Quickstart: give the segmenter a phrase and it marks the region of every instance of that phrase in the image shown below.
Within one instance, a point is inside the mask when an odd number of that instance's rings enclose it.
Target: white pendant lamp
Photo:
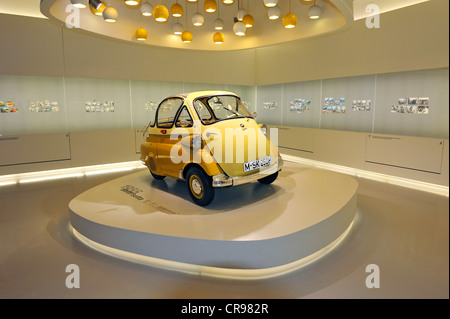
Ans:
[[[240,21],[242,22],[244,16],[247,15],[247,11],[244,9],[242,8],[238,10],[236,18]]]
[[[268,18],[271,20],[275,20],[279,18],[281,13],[281,11],[279,7],[277,6],[273,7],[270,7],[268,10]]]
[[[217,18],[214,23],[214,29],[217,30],[223,30],[224,26],[224,21],[222,19],[218,18]]]
[[[113,23],[117,22],[119,16],[118,12],[114,7],[110,6],[109,6],[104,9],[102,14],[105,21],[109,23]]]
[[[265,6],[269,8],[277,6],[278,2],[278,0],[265,0],[263,1]]]
[[[204,21],[204,17],[198,12],[198,2],[197,4],[197,10],[196,14],[194,14],[191,21],[194,26],[199,27],[203,26]]]
[[[226,5],[230,5],[234,3],[234,0],[222,0],[222,3]]]
[[[182,35],[183,31],[183,26],[179,23],[178,22],[174,24],[172,28],[174,34],[177,35]]]
[[[246,28],[244,23],[239,21],[235,23],[233,27],[233,32],[238,36],[245,36],[246,32]]]
[[[86,8],[88,4],[88,0],[71,0],[71,2],[74,7],[82,9],[82,8]]]
[[[153,10],[153,6],[147,2],[142,4],[140,9],[142,14],[142,15],[147,17],[152,16]]]
[[[200,27],[202,26],[204,22],[204,18],[201,14],[197,13],[192,17],[192,24],[195,26]]]
[[[318,5],[314,5],[309,8],[308,13],[310,19],[319,19],[321,15],[322,11],[322,10]]]

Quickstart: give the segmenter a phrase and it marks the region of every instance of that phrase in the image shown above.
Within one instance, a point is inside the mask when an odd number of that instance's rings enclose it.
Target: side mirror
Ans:
[[[252,112],[251,116],[254,118],[258,117],[257,116],[257,113],[256,112]]]

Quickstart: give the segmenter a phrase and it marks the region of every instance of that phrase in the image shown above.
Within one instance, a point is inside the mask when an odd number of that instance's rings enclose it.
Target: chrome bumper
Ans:
[[[277,159],[276,163],[255,173],[249,175],[241,176],[233,176],[231,177],[225,174],[220,174],[212,176],[212,187],[224,187],[235,186],[256,181],[260,179],[273,174],[281,170],[283,166],[283,160],[280,155]]]

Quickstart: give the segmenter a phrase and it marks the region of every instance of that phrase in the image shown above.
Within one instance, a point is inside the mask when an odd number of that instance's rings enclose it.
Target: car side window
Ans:
[[[186,107],[187,106],[184,106],[178,116],[176,123],[176,127],[182,127],[184,128],[193,126],[193,121]]]
[[[179,109],[183,102],[183,99],[179,98],[170,98],[163,101],[159,106],[157,112],[157,123],[156,123],[158,128],[170,128],[172,127],[177,113]]]
[[[207,106],[199,99],[194,102],[194,106],[198,114],[198,115],[203,122],[208,121],[212,119],[212,115]]]

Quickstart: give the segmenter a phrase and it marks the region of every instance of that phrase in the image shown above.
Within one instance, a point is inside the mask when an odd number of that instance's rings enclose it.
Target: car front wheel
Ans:
[[[260,179],[258,179],[259,182],[263,184],[270,184],[276,180],[278,176],[278,172],[275,173]]]
[[[189,193],[192,199],[197,205],[204,206],[210,204],[214,197],[214,189],[212,186],[211,178],[200,169],[195,167],[188,170],[186,177],[187,185]]]

